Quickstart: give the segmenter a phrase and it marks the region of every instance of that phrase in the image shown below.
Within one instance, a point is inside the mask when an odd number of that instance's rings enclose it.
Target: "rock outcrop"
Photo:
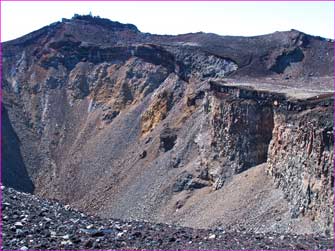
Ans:
[[[333,161],[333,99],[331,95],[325,96],[320,96],[302,101],[296,100],[291,100],[280,94],[258,91],[249,89],[226,86],[211,81],[209,92],[213,93],[204,95],[210,99],[204,103],[209,114],[205,129],[198,137],[197,142],[200,146],[201,158],[200,165],[206,175],[202,179],[212,181],[213,189],[219,189],[235,175],[261,163],[268,163],[267,173],[273,176],[275,183],[284,193],[290,204],[290,213],[293,218],[304,216],[309,218],[324,228],[326,233],[333,233],[333,182],[334,178]],[[192,180],[190,174],[187,179]]]
[[[275,123],[274,127],[272,140],[270,145],[268,162],[269,166],[268,173],[274,177],[277,185],[285,194],[292,205],[291,210],[292,217],[297,217],[301,215],[306,215],[325,227],[328,233],[333,233],[333,215],[334,195],[333,190],[334,175],[333,154],[334,150],[333,121],[333,102],[327,102],[323,105],[321,100],[317,105],[315,104],[309,107],[304,105],[297,111],[292,111],[287,107],[276,110],[274,118]]]
[[[211,82],[209,98],[210,97],[208,110],[209,110],[210,146],[205,148],[209,156],[204,160],[209,170],[209,175],[215,179],[215,189],[221,188],[226,180],[230,178],[235,174],[242,172],[247,169],[267,161],[267,156],[268,146],[272,137],[273,121],[273,111],[271,102],[268,101],[266,93],[261,93],[230,87],[225,87]]]

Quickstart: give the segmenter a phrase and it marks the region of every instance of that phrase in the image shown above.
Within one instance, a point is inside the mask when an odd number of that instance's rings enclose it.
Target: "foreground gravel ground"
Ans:
[[[333,239],[324,236],[267,234],[242,232],[226,232],[222,229],[213,229],[201,230],[161,224],[156,224],[145,222],[131,222],[115,220],[107,220],[85,215],[59,203],[44,200],[32,195],[18,192],[10,188],[2,187],[2,200],[3,245],[0,249],[19,249],[23,250],[32,249],[155,249],[261,249],[302,249],[317,250],[324,249],[333,250]]]

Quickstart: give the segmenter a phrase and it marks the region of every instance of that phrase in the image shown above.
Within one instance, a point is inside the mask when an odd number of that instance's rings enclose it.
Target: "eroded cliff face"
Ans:
[[[303,109],[300,111],[291,111],[288,109],[278,109],[275,113],[275,123],[272,140],[269,148],[268,163],[268,173],[273,176],[277,186],[283,190],[291,205],[291,211],[292,217],[305,216],[309,217],[325,227],[327,233],[333,233],[333,200],[334,177],[333,154],[334,148],[333,125],[333,103],[331,102],[324,104],[321,103],[316,106]]]
[[[316,74],[326,80],[326,90],[331,79],[328,67],[314,68],[314,55],[323,55],[333,48],[330,42],[310,37],[296,31],[246,39],[226,37],[219,38],[209,34],[193,34],[177,36],[158,36],[140,33],[136,27],[90,17],[78,17],[71,20],[64,20],[4,45],[3,104],[9,116],[2,119],[8,125],[2,133],[18,142],[19,148],[5,148],[5,159],[17,155],[26,187],[21,190],[31,191],[33,186],[37,194],[67,203],[87,212],[107,217],[161,221],[175,218],[181,220],[187,218],[177,213],[184,208],[198,211],[188,226],[196,222],[199,227],[217,226],[224,215],[209,224],[202,219],[207,209],[213,206],[209,202],[201,211],[198,203],[191,203],[204,194],[210,198],[225,194],[234,197],[229,191],[239,191],[238,181],[244,172],[256,167],[256,173],[268,163],[268,174],[272,175],[281,190],[274,189],[264,175],[262,182],[267,186],[272,198],[280,197],[282,189],[292,207],[290,215],[313,219],[320,224],[318,228],[300,228],[300,232],[321,232],[330,227],[332,210],[331,203],[333,184],[332,162],[333,158],[332,119],[332,98],[325,96],[316,100],[292,101],[283,93],[277,93],[282,86],[293,89],[302,88],[296,84],[309,83],[307,95],[315,97],[315,79],[305,79],[304,74],[311,69],[317,70]],[[261,196],[252,202],[252,209],[262,208],[260,216],[268,215],[267,227],[255,221],[253,228],[270,231],[275,223],[274,215],[283,217],[286,213],[274,202]],[[237,85],[241,77],[248,78],[249,74],[263,78],[247,81],[267,83],[268,91]],[[6,184],[14,183],[13,175],[20,178],[11,168],[4,168]],[[249,186],[242,190],[257,196],[263,193],[260,186]],[[323,57],[321,66],[328,65],[331,60]],[[239,210],[235,203],[233,208],[227,207],[223,211]],[[298,78],[286,82],[292,75]],[[270,206],[263,209],[262,202]],[[273,75],[279,70],[283,75]],[[245,42],[247,49],[241,50]],[[246,183],[254,180],[245,178]],[[248,213],[238,217],[247,217]]]
[[[290,216],[294,219],[300,217],[308,219],[320,229],[326,233],[333,233],[333,190],[334,186],[333,161],[333,100],[331,94],[305,100],[289,99],[282,94],[259,91],[246,88],[237,88],[210,81],[209,87],[203,95],[202,108],[205,116],[195,140],[198,146],[199,155],[195,164],[199,166],[193,173],[189,170],[187,175],[181,176],[177,184],[183,186],[185,190],[198,189],[209,185],[214,191],[221,188],[225,191],[225,185],[234,180],[234,176],[248,169],[263,163],[267,166],[266,171],[274,179],[275,185],[284,192],[284,197],[289,203]]]
[[[205,159],[209,170],[209,175],[215,179],[215,189],[219,188],[224,184],[225,180],[230,178],[234,175],[259,164],[266,162],[269,142],[272,137],[273,121],[273,113],[271,101],[267,101],[266,98],[262,97],[255,92],[256,95],[243,96],[243,92],[248,93],[247,91],[231,88],[225,90],[221,90],[211,82],[211,86],[209,102],[210,104],[208,108],[210,114],[209,119],[211,139],[210,145],[206,150],[210,157]]]

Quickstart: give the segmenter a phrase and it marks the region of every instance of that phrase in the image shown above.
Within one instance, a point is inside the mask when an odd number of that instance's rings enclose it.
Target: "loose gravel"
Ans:
[[[333,239],[326,236],[281,234],[271,233],[254,233],[239,231],[227,232],[223,229],[196,229],[181,227],[173,225],[133,221],[124,221],[112,219],[108,220],[80,213],[69,206],[39,198],[33,195],[19,192],[2,186],[2,245],[1,250],[16,249],[27,250],[48,249],[55,250],[64,249],[68,250],[81,249],[169,249],[177,250],[184,249],[265,249],[282,249],[289,250],[298,249],[319,250],[324,249],[333,250]]]

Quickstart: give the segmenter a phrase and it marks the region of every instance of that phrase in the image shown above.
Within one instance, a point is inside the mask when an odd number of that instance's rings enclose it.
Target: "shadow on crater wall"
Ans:
[[[33,193],[34,189],[34,185],[31,180],[29,176],[25,165],[22,158],[20,150],[20,141],[15,132],[12,126],[8,116],[7,110],[2,105],[2,170],[1,168],[2,176],[2,181],[3,185],[14,188],[20,191],[31,193]]]

